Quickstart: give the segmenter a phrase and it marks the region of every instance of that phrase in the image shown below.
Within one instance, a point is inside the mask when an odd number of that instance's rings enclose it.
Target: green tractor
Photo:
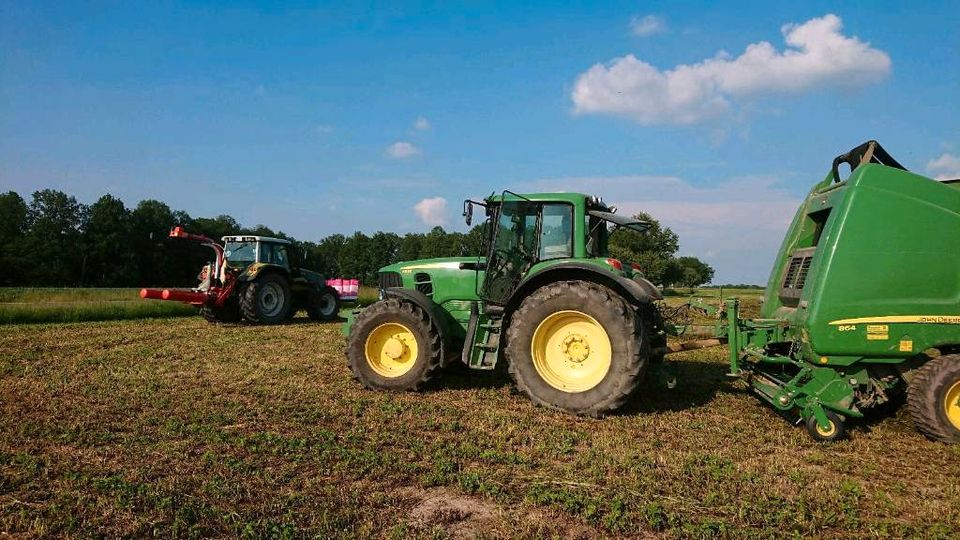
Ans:
[[[179,226],[170,231],[170,237],[195,241],[214,250],[216,259],[202,268],[200,275],[200,283],[195,289],[143,289],[140,293],[141,298],[180,301],[198,306],[202,315],[210,322],[237,322],[241,320],[263,324],[277,324],[288,320],[299,310],[304,309],[311,319],[321,321],[333,320],[339,316],[339,296],[336,290],[327,285],[323,275],[298,266],[299,254],[291,242],[284,239],[247,235],[224,236],[222,245],[204,236],[187,233]]]
[[[666,351],[666,329],[655,303],[662,298],[658,289],[643,277],[636,266],[609,257],[607,242],[612,226],[643,233],[649,224],[619,215],[599,198],[575,193],[540,193],[521,195],[505,192],[479,201],[464,201],[464,215],[469,226],[475,206],[486,210],[485,256],[404,261],[379,270],[380,301],[350,316],[343,330],[348,337],[346,353],[353,375],[369,389],[415,390],[428,381],[442,366],[460,362],[475,370],[493,370],[504,356],[516,386],[538,404],[582,415],[598,416],[617,409],[627,401],[650,366],[660,364]]]
[[[809,192],[789,228],[768,281],[760,319],[741,320],[736,299],[726,299],[719,311],[718,336],[728,341],[731,376],[743,378],[758,395],[788,417],[804,423],[812,438],[829,441],[843,437],[846,419],[863,417],[866,410],[892,402],[906,394],[907,408],[918,430],[933,440],[960,443],[960,180],[938,181],[908,172],[873,140],[835,158],[831,172]],[[844,180],[839,169],[845,164],[853,171]]]

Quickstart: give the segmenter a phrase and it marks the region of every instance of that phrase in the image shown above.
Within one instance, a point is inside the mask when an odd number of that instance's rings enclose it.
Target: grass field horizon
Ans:
[[[0,325],[83,322],[193,316],[197,315],[197,310],[191,306],[175,302],[144,300],[139,297],[140,288],[4,287],[0,287]],[[669,288],[663,292],[672,304],[679,297],[697,296],[705,298],[738,296],[747,297],[762,295],[763,289],[725,288]],[[347,306],[365,306],[377,300],[378,294],[376,287],[362,286],[357,302],[348,302]]]
[[[680,384],[674,391],[646,384],[621,414],[598,420],[578,418],[537,407],[515,391],[504,373],[447,369],[421,394],[368,392],[355,382],[345,364],[339,323],[317,324],[302,319],[280,326],[209,325],[199,317],[58,324],[7,325],[0,334],[0,530],[18,536],[329,538],[542,538],[663,537],[667,538],[896,537],[952,538],[960,527],[960,447],[933,443],[916,432],[905,411],[852,423],[850,439],[834,445],[820,445],[725,376],[724,348],[705,349],[671,356]]]
[[[177,302],[154,300],[145,300],[139,297],[139,288],[0,287],[0,325],[85,322],[194,316],[199,316],[195,307]],[[361,287],[359,305],[367,305],[377,299],[377,290],[370,287]],[[345,305],[357,305],[356,301]]]

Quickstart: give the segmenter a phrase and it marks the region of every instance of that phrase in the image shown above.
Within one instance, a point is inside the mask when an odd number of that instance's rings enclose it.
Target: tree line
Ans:
[[[317,242],[301,241],[263,225],[244,227],[231,216],[193,217],[158,200],[142,200],[131,210],[119,199],[107,193],[88,206],[62,191],[44,189],[33,193],[29,202],[12,190],[0,196],[0,286],[108,287],[153,286],[189,286],[195,284],[198,271],[210,258],[210,251],[191,242],[167,239],[167,235],[172,225],[183,225],[187,231],[219,240],[223,235],[240,234],[271,236],[291,240],[302,255],[302,265],[331,277],[359,278],[363,283],[374,284],[378,268],[398,261],[447,256],[475,255],[481,253],[483,242],[483,225],[474,226],[468,233],[448,232],[437,226],[429,232],[399,235],[391,232],[332,234]],[[713,268],[694,257],[676,257],[679,241],[677,235],[644,213],[636,217],[654,223],[645,236],[618,229],[610,237],[611,256],[640,264],[648,278],[658,284],[697,286],[712,280]]]

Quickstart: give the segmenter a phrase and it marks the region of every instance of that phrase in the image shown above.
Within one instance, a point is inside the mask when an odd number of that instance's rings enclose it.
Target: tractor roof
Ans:
[[[600,210],[608,210],[609,208],[600,197],[574,192],[548,192],[526,193],[518,194],[507,191],[500,194],[492,194],[485,199],[489,202],[502,202],[506,196],[507,201],[524,199],[535,202],[565,202],[573,204],[582,204],[586,203],[588,207]]]
[[[288,240],[264,236],[246,235],[236,235],[232,236],[226,236],[222,237],[222,242],[262,242],[267,243],[290,244],[292,243]]]

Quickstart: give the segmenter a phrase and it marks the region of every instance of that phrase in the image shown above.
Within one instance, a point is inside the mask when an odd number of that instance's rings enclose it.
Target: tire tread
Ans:
[[[928,361],[921,367],[917,371],[909,384],[907,396],[907,409],[918,431],[931,439],[946,443],[960,443],[960,436],[940,418],[940,404],[935,392],[942,378],[949,375],[953,370],[960,370],[960,353],[940,356]]]
[[[608,288],[591,282],[579,281],[562,281],[543,286],[526,298],[512,315],[507,331],[508,370],[518,389],[528,395],[535,403],[552,409],[563,410],[582,416],[601,417],[622,407],[635,393],[641,382],[648,363],[649,353],[649,344],[644,335],[644,328],[634,307],[620,296]],[[524,380],[519,371],[519,361],[513,361],[521,352],[514,348],[521,346],[519,335],[525,325],[538,323],[531,320],[530,311],[536,306],[551,299],[564,296],[578,296],[585,302],[599,301],[625,321],[632,321],[631,338],[627,340],[626,364],[619,366],[619,372],[612,374],[616,379],[616,387],[608,396],[587,408],[576,408],[548,402],[536,393]]]
[[[428,337],[427,352],[427,367],[418,379],[402,389],[408,391],[417,391],[424,387],[434,376],[441,365],[441,345],[440,334],[425,311],[414,303],[394,298],[386,298],[375,303],[362,310],[355,320],[347,339],[347,344],[344,351],[348,361],[348,365],[355,379],[361,383],[365,388],[373,390],[381,389],[365,376],[357,363],[366,361],[363,351],[364,344],[357,329],[365,327],[369,320],[379,315],[400,312],[404,312],[417,320]]]

